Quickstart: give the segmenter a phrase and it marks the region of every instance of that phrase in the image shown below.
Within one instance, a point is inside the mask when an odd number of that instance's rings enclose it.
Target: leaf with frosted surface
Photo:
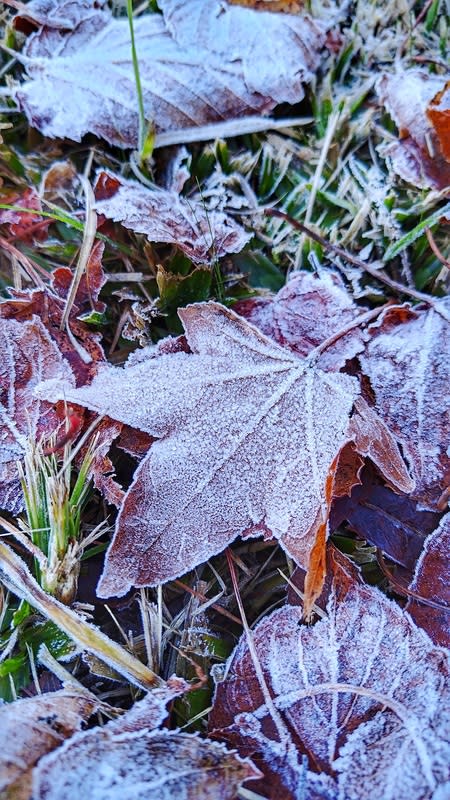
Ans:
[[[346,800],[430,800],[435,790],[450,779],[449,711],[450,683],[448,659],[444,651],[435,647],[405,612],[374,588],[355,584],[342,591],[336,581],[327,609],[328,615],[311,627],[299,626],[299,608],[290,606],[276,611],[258,624],[253,632],[254,644],[274,710],[272,714],[261,687],[245,636],[241,640],[229,661],[225,680],[217,685],[210,725],[213,735],[228,741],[245,753],[252,752],[255,762],[266,774],[265,780],[279,782],[285,787],[285,796],[294,800],[301,776],[301,755],[306,754],[311,768],[336,779],[334,797]]]
[[[34,772],[34,797],[38,800],[70,800],[86,795],[96,800],[163,800],[176,797],[180,800],[207,800],[212,797],[216,800],[234,800],[238,788],[246,778],[258,777],[258,772],[249,760],[242,759],[234,752],[227,751],[223,745],[189,734],[167,730],[156,730],[167,715],[165,708],[167,702],[177,693],[164,688],[152,691],[121,718],[109,723],[101,729],[97,728],[76,735],[52,757],[43,758]]]
[[[194,304],[179,312],[192,353],[166,354],[123,369],[104,368],[90,386],[78,390],[49,384],[41,387],[40,393],[53,401],[61,397],[117,419],[158,438],[139,467],[124,502],[99,588],[101,595],[124,594],[131,585],[153,585],[180,575],[223,549],[240,534],[270,532],[305,567],[325,502],[325,483],[332,462],[346,440],[350,414],[358,389],[356,380],[346,375],[324,373],[308,362],[277,346],[244,320],[216,303]]]
[[[338,14],[335,3],[325,3],[324,19],[314,21],[308,14],[294,15],[263,13],[228,5],[220,0],[202,0],[187,4],[178,0],[165,0],[160,6],[164,14],[148,13],[135,18],[134,29],[146,119],[154,122],[158,131],[183,129],[243,116],[268,112],[281,102],[298,103],[304,96],[303,82],[310,81],[321,60],[326,31]],[[67,4],[63,2],[60,14],[54,10],[51,22],[29,37],[24,50],[28,79],[17,88],[15,96],[31,123],[48,137],[68,137],[78,142],[89,131],[120,147],[137,147],[139,127],[135,79],[132,64],[128,19],[113,19],[107,8],[96,9],[94,3],[70,2],[70,25],[67,29]],[[28,7],[16,19],[16,27],[25,19],[33,19],[33,11]],[[36,21],[42,23],[42,8],[37,4]],[[201,36],[194,30],[200,19]]]

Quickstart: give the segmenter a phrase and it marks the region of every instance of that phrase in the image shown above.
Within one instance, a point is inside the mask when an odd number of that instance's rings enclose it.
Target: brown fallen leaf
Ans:
[[[248,759],[243,759],[234,751],[227,751],[224,746],[192,734],[157,729],[167,715],[165,708],[167,702],[179,692],[165,688],[152,691],[121,718],[108,724],[101,729],[97,728],[75,735],[52,756],[44,757],[34,771],[33,796],[36,800],[68,800],[85,795],[102,800],[164,800],[170,798],[208,800],[234,800],[237,791],[244,780],[257,778],[261,775]]]
[[[161,0],[159,4],[163,14],[151,13],[135,18],[134,27],[146,118],[154,122],[157,131],[173,131],[251,114],[268,112],[281,102],[297,103],[304,96],[303,83],[310,81],[321,60],[320,51],[324,43],[326,30],[333,24],[339,13],[334,3],[325,1],[321,20],[313,20],[309,14],[277,14],[232,6],[218,0],[192,0],[188,5],[182,0]],[[31,123],[48,137],[68,137],[78,142],[89,131],[120,147],[135,147],[138,142],[138,106],[132,62],[128,19],[114,19],[108,9],[88,0],[43,3],[29,3],[15,18],[16,28],[35,22],[40,26],[29,38],[22,53],[29,79],[16,89],[15,97]]]
[[[70,365],[78,385],[89,382],[98,369],[98,365],[106,359],[100,343],[100,335],[92,331],[91,327],[78,319],[80,315],[95,310],[101,312],[104,305],[98,300],[98,294],[104,282],[104,276],[101,264],[101,258],[104,246],[102,242],[97,242],[93,248],[87,266],[86,273],[82,278],[69,316],[70,336],[65,328],[61,329],[61,323],[72,276],[72,272],[65,268],[56,269],[52,275],[53,282],[51,287],[31,290],[22,290],[8,289],[12,298],[0,301],[0,318],[23,322],[38,317],[61,354]]]
[[[375,394],[375,409],[400,442],[405,456],[410,463],[416,482],[415,498],[420,508],[432,511],[440,510],[439,501],[450,482],[450,403],[448,389],[450,378],[450,363],[448,357],[450,345],[450,324],[434,309],[422,310],[395,307],[387,310],[369,329],[371,336],[364,353],[359,356],[363,372],[368,376]],[[439,302],[443,312],[450,307],[447,298]]]
[[[301,785],[306,798],[317,796],[317,783],[323,780],[325,788],[321,796],[338,800],[425,800],[446,796],[450,782],[450,758],[449,725],[450,673],[447,655],[442,649],[436,648],[405,612],[374,588],[347,582],[341,590],[337,573],[327,608],[327,615],[312,626],[299,625],[299,608],[290,606],[277,610],[259,623],[252,634],[255,659],[244,636],[229,660],[225,679],[217,685],[210,721],[211,734],[236,746],[243,755],[249,753],[264,774],[263,781],[254,788],[270,798],[296,799]]]
[[[409,69],[390,74],[383,74],[377,81],[377,91],[380,99],[399,129],[399,141],[382,146],[382,154],[390,157],[395,171],[405,180],[421,188],[443,189],[450,186],[450,142],[448,130],[449,120],[450,85],[443,76],[433,75],[424,69]]]
[[[326,483],[334,460],[346,442],[352,440],[350,414],[360,389],[355,378],[337,373],[325,373],[315,366],[314,360],[302,359],[272,342],[249,323],[217,303],[197,303],[179,311],[191,353],[177,352],[148,358],[122,369],[105,367],[91,385],[77,390],[51,381],[39,387],[40,395],[55,402],[62,397],[142,430],[157,439],[138,468],[119,514],[115,535],[98,589],[100,596],[122,595],[132,586],[154,585],[175,578],[224,549],[239,535],[273,534],[297,563],[307,567],[317,532],[327,521]],[[411,489],[413,485],[404,467],[404,487]]]
[[[239,252],[252,237],[227,215],[217,211],[207,212],[202,204],[197,201],[190,202],[175,192],[162,189],[151,190],[136,182],[102,171],[98,176],[95,191],[97,199],[95,208],[98,212],[108,218],[121,223],[127,228],[139,233],[144,233],[153,242],[165,242],[175,244],[196,263],[205,264],[228,253]]]
[[[0,349],[2,356],[0,363],[0,506],[16,515],[23,508],[23,499],[17,466],[17,462],[22,460],[26,446],[26,440],[29,435],[36,439],[55,430],[60,423],[56,413],[50,404],[33,396],[33,389],[43,378],[58,377],[73,383],[73,376],[70,368],[40,320],[34,315],[29,321],[21,322],[12,319],[8,320],[0,318]]]
[[[2,739],[2,745],[0,753],[0,796],[6,800],[29,800],[31,796],[32,769],[41,757],[59,747],[64,740],[80,729],[101,704],[96,699],[94,695],[74,688],[67,688],[63,690],[30,698],[20,699],[11,704],[0,706],[0,727]]]
[[[427,632],[435,644],[450,648],[450,567],[449,562],[450,540],[450,514],[446,514],[437,529],[426,539],[423,551],[417,564],[413,580],[408,588],[414,592],[417,598],[410,598],[406,608],[417,624]]]
[[[332,532],[345,521],[358,536],[379,548],[392,560],[412,571],[422,550],[426,536],[434,530],[439,523],[440,513],[417,509],[417,502],[412,495],[400,494],[385,486],[382,479],[370,463],[365,465],[359,476],[360,485],[353,485],[349,496],[347,491],[352,479],[352,472],[342,488],[346,494],[335,496],[330,516],[329,528]]]
[[[330,272],[325,272],[319,276],[308,272],[293,273],[287,284],[274,296],[253,298],[237,302],[234,306],[234,310],[255,325],[265,334],[281,345],[290,349],[301,356],[305,356],[314,348],[350,323],[367,309],[358,307],[348,293],[338,275]],[[349,360],[364,349],[364,336],[360,328],[356,327],[344,336],[338,339],[334,345],[322,353],[317,363],[324,370],[339,370]]]

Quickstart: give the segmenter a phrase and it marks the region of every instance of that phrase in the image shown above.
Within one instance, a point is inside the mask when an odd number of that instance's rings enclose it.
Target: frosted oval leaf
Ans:
[[[276,342],[302,356],[306,356],[312,349],[343,328],[367,309],[357,306],[346,290],[338,275],[330,272],[324,272],[319,276],[312,273],[300,272],[293,274],[284,287],[274,297],[258,297],[236,302],[234,309]],[[364,349],[364,336],[360,328],[355,328],[346,335],[338,339],[335,344],[321,354],[318,363],[321,368],[327,370],[340,370],[347,359],[351,359]]]
[[[385,312],[380,320],[370,328],[372,335],[364,353],[360,357],[363,372],[368,376],[375,394],[375,409],[401,444],[404,453],[411,466],[416,482],[415,496],[421,507],[433,511],[439,509],[439,501],[449,482],[450,476],[450,399],[448,389],[450,378],[450,363],[448,356],[450,345],[450,324],[432,308],[425,311],[414,311],[403,308],[394,308]],[[440,301],[444,310],[449,308],[448,299]]]
[[[28,435],[37,440],[43,433],[52,431],[60,424],[49,404],[33,396],[33,390],[39,382],[48,378],[58,378],[72,383],[73,379],[71,369],[50,337],[39,318],[33,316],[31,320],[24,322],[0,318],[0,348],[2,355],[0,363],[0,506],[15,514],[24,506],[16,462],[23,458]]]
[[[327,28],[337,19],[336,5],[327,3],[324,19],[315,21],[308,14],[294,15],[263,13],[228,5],[220,0],[204,0],[186,5],[176,0],[165,0],[160,6],[164,14],[150,13],[141,15],[133,21],[146,120],[154,122],[157,131],[174,131],[243,116],[268,112],[281,102],[298,103],[304,96],[303,83],[311,79],[320,62]],[[24,50],[27,79],[17,89],[14,95],[33,126],[49,137],[67,137],[78,142],[89,131],[120,147],[137,147],[139,122],[128,19],[114,19],[108,10],[79,0],[72,3],[70,27],[66,29],[55,13],[49,26],[45,25],[30,37]],[[19,14],[16,26],[24,19],[33,19],[32,9],[27,6],[24,14]],[[42,22],[42,8],[38,4],[35,21]],[[200,37],[195,29],[200,16],[202,22]],[[67,17],[67,9],[59,16]]]
[[[311,769],[336,779],[334,798],[341,800],[430,800],[436,788],[450,779],[449,711],[450,679],[448,659],[397,605],[373,588],[355,584],[342,593],[336,580],[327,608],[328,615],[311,627],[299,625],[299,608],[290,606],[276,611],[257,625],[253,632],[254,643],[268,692],[263,692],[244,636],[229,661],[225,680],[217,685],[210,725],[211,734],[238,747],[242,754],[250,753],[265,775],[264,782],[281,781],[286,793],[281,796],[294,800],[301,776],[301,756],[306,755]]]
[[[200,738],[196,735],[157,729],[166,716],[165,706],[169,699],[177,694],[165,688],[150,692],[148,696],[119,719],[109,723],[100,729],[96,728],[74,736],[54,756],[42,759],[34,772],[33,797],[37,800],[70,800],[86,795],[96,800],[160,800],[176,797],[180,800],[190,800],[194,797],[200,800],[234,800],[237,790],[245,779],[258,777],[259,773],[249,760],[240,758],[235,752],[227,751],[223,745]]]
[[[2,797],[13,797],[19,800],[28,800],[31,793],[31,779],[30,770],[42,756],[59,747],[65,739],[81,728],[83,722],[87,721],[100,705],[92,694],[74,689],[65,689],[60,691],[29,698],[17,700],[13,703],[0,706],[0,725],[2,744],[0,755],[0,793]]]
[[[322,513],[327,507],[325,486],[331,464],[347,439],[350,415],[358,390],[356,379],[335,373],[327,374],[272,342],[246,321],[216,303],[198,303],[179,311],[192,353],[168,353],[122,369],[105,367],[91,385],[74,391],[69,387],[43,385],[39,393],[53,401],[61,396],[144,431],[157,439],[137,470],[123,504],[98,591],[104,596],[125,593],[130,586],[154,585],[178,576],[224,549],[237,535],[267,533],[276,536],[296,561],[306,567]]]

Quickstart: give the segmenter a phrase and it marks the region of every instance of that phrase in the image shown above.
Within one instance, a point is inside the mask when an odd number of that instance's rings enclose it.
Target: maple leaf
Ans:
[[[164,15],[152,13],[135,18],[134,28],[146,119],[154,121],[157,131],[172,131],[249,114],[269,111],[280,102],[298,103],[304,95],[303,82],[309,81],[320,62],[320,50],[325,40],[325,32],[337,17],[336,5],[325,4],[324,20],[314,20],[307,14],[298,15],[276,14],[229,6],[219,0],[195,0],[187,5],[179,0],[165,0],[159,4]],[[91,132],[120,147],[137,146],[139,125],[128,19],[114,19],[107,8],[98,8],[95,2],[67,2],[47,4],[47,20],[41,2],[37,3],[34,17],[32,3],[27,4],[25,11],[14,18],[17,27],[34,20],[43,27],[30,36],[22,53],[29,79],[16,89],[15,97],[31,123],[49,137],[67,137],[79,141],[85,133]]]
[[[59,747],[62,742],[80,728],[101,705],[89,692],[71,688],[36,697],[16,700],[13,704],[0,706],[0,726],[2,733],[2,746],[0,754],[0,792],[2,797],[13,797],[17,800],[27,800],[31,795],[31,769],[42,756]]]
[[[45,383],[38,392],[53,402],[62,397],[151,434],[156,440],[137,470],[118,517],[116,531],[98,589],[101,596],[123,595],[131,585],[153,585],[177,577],[224,548],[239,535],[269,534],[275,536],[298,563],[307,566],[317,532],[325,526],[329,501],[329,475],[339,451],[352,437],[349,417],[359,392],[355,377],[322,371],[314,365],[314,360],[302,359],[272,342],[246,321],[217,303],[197,303],[179,311],[191,353],[171,352],[142,360],[123,369],[105,367],[91,385],[77,390],[58,384]],[[403,467],[405,486],[413,487]]]
[[[33,796],[37,800],[69,800],[87,793],[98,800],[138,800],[146,798],[170,798],[207,800],[213,796],[216,800],[234,800],[237,791],[244,780],[259,777],[260,773],[248,759],[243,759],[220,744],[191,734],[167,730],[157,730],[168,714],[165,710],[166,703],[178,693],[166,687],[152,691],[120,718],[99,729],[92,729],[73,736],[57,751],[55,759],[50,755],[42,759],[34,771]]]
[[[381,146],[382,154],[390,157],[395,171],[405,180],[419,187],[441,189],[448,187],[450,183],[450,142],[448,132],[450,85],[444,78],[420,69],[399,70],[393,74],[383,74],[377,81],[378,95],[399,129],[400,141]]]
[[[217,685],[210,721],[211,734],[234,744],[243,754],[251,752],[255,762],[264,772],[262,791],[270,790],[270,796],[296,800],[301,785],[307,797],[315,795],[314,785],[320,777],[328,781],[326,797],[343,800],[430,800],[439,796],[439,788],[447,789],[450,777],[449,708],[450,674],[447,656],[442,649],[436,648],[405,612],[375,589],[347,580],[343,588],[339,585],[339,570],[335,575],[326,615],[313,626],[299,626],[299,608],[290,606],[280,609],[263,619],[251,633],[256,656],[251,654],[247,639],[243,637],[229,660],[225,679]],[[310,769],[320,774],[315,780],[302,760],[306,754]]]
[[[71,369],[50,337],[41,321],[35,316],[28,321],[5,320],[0,317],[0,337],[2,357],[0,365],[0,506],[15,514],[23,508],[23,501],[16,461],[22,460],[26,445],[26,439],[30,435],[36,440],[45,433],[52,432],[60,423],[50,404],[33,396],[33,389],[41,381],[47,378],[58,378],[73,381]]]
[[[240,251],[251,238],[241,227],[225,214],[215,211],[209,212],[198,202],[190,202],[175,192],[162,189],[151,190],[134,181],[127,180],[106,172],[102,172],[98,175],[95,191],[97,199],[96,210],[108,218],[121,223],[127,228],[146,234],[151,241],[174,243],[195,262],[205,264],[228,253]]]
[[[448,299],[439,300],[438,309],[414,310],[404,307],[395,307],[386,311],[369,329],[371,336],[364,353],[359,356],[363,371],[369,378],[375,394],[375,408],[390,429],[401,443],[405,456],[411,464],[416,481],[415,497],[420,507],[433,511],[440,510],[440,499],[450,483],[450,404],[448,392],[450,365],[447,355],[450,345],[450,325],[438,310],[446,311],[450,308]]]
[[[407,609],[417,624],[425,630],[436,644],[450,648],[450,571],[448,555],[450,548],[450,514],[446,514],[434,532],[427,537],[422,553],[417,563],[414,576],[409,588],[416,596],[408,601]]]

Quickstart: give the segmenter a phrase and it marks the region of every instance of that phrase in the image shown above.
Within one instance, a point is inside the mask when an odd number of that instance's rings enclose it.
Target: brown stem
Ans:
[[[326,250],[340,256],[350,263],[353,264],[369,274],[376,279],[385,284],[398,293],[406,295],[433,307],[435,311],[449,321],[445,311],[435,302],[434,298],[417,290],[408,288],[387,276],[361,259],[349,253],[342,248],[329,242],[323,237],[305,225],[284,212],[274,209],[265,209],[265,215],[280,218],[290,223],[295,229],[300,231],[319,244]]]

